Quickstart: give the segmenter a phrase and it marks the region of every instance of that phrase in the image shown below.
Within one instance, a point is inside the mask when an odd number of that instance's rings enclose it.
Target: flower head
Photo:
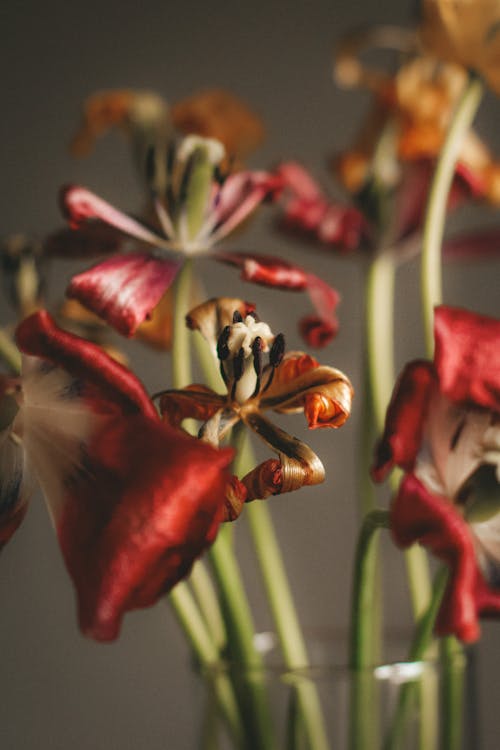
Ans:
[[[500,339],[500,322],[487,317],[444,306],[436,309],[435,320],[436,349],[434,362],[418,361],[409,364],[400,377],[388,410],[384,435],[378,447],[373,474],[378,481],[384,478],[393,465],[399,466],[406,472],[391,511],[393,536],[398,544],[405,547],[418,540],[450,565],[450,577],[437,622],[439,634],[453,633],[467,642],[478,638],[478,616],[500,613],[499,565],[500,494],[500,388],[498,355]]]
[[[187,574],[193,562],[214,539],[223,514],[231,450],[219,451],[160,422],[155,409],[139,381],[131,373],[91,343],[59,329],[44,310],[26,319],[17,329],[17,343],[24,354],[22,377],[1,380],[0,485],[0,543],[5,544],[23,518],[34,478],[41,487],[56,530],[66,565],[77,591],[80,626],[85,633],[99,640],[113,640],[118,634],[122,617],[127,610],[149,606]]]
[[[304,485],[312,485],[323,481],[324,469],[319,459],[307,445],[292,437],[268,420],[264,414],[268,409],[280,413],[305,413],[309,428],[341,426],[349,416],[353,391],[348,379],[340,370],[320,365],[314,358],[300,352],[285,353],[285,340],[282,334],[274,335],[267,324],[258,320],[252,308],[240,300],[222,298],[209,301],[191,311],[188,317],[188,325],[202,333],[217,356],[222,377],[226,386],[226,393],[221,395],[202,385],[192,385],[180,390],[169,390],[161,393],[160,406],[164,419],[174,426],[179,426],[184,418],[192,417],[201,421],[200,437],[217,446],[227,435],[229,430],[241,422],[259,436],[279,456],[257,466],[241,480],[239,498],[247,501],[297,489]],[[229,502],[231,512],[235,517],[242,509]]]

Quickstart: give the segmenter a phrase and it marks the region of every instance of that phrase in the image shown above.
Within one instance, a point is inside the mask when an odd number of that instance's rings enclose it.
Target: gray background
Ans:
[[[349,144],[368,100],[363,95],[335,90],[329,74],[333,41],[355,24],[380,22],[409,23],[412,7],[395,0],[372,2],[226,2],[67,3],[46,1],[4,4],[1,14],[1,234],[22,230],[40,236],[60,223],[55,192],[63,182],[80,181],[123,208],[135,209],[141,196],[123,142],[112,136],[100,143],[88,161],[74,162],[65,148],[76,125],[82,98],[97,89],[119,87],[152,88],[174,101],[206,86],[222,85],[246,99],[265,119],[269,137],[252,162],[265,167],[284,157],[303,159],[335,194],[323,162],[329,153]],[[184,640],[165,604],[127,616],[119,642],[102,646],[81,638],[75,624],[74,598],[43,503],[36,496],[24,524],[2,555],[0,570],[0,746],[6,750],[82,750],[193,749],[196,735],[195,691]],[[310,442],[327,464],[328,476],[325,486],[272,500],[272,507],[305,628],[344,630],[347,623],[351,564],[357,519],[355,509],[355,441],[358,429],[358,412],[342,431],[310,435]],[[314,268],[342,292],[341,333],[322,357],[347,372],[360,391],[363,268],[359,258],[341,259],[271,233],[269,214],[260,219],[234,243],[239,248],[279,254]],[[260,313],[276,331],[287,330],[289,346],[301,346],[290,325],[290,308],[299,315],[308,311],[306,299],[237,284],[234,272],[205,261],[198,267],[211,294],[238,293],[257,302]],[[497,264],[489,270],[471,264],[446,269],[445,300],[491,314],[498,314]],[[481,721],[487,737],[483,747],[495,748],[500,722],[494,710],[499,687],[499,624],[485,624],[479,651]],[[419,321],[417,266],[411,263],[399,272],[397,364],[424,353]],[[388,625],[402,630],[410,618],[399,555],[386,544]],[[259,628],[271,626],[259,589],[258,574],[242,522],[238,526],[244,572]],[[168,384],[168,366],[137,345],[132,355],[141,359],[140,373],[153,391]],[[499,105],[489,97],[478,118],[483,133],[494,135]],[[62,263],[50,282],[54,297],[74,267]],[[291,419],[289,429],[303,435],[300,421]]]

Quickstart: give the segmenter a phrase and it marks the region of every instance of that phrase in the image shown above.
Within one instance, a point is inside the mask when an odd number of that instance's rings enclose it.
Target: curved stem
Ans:
[[[463,139],[471,124],[481,101],[483,85],[477,75],[471,72],[466,86],[458,103],[436,167],[429,194],[423,233],[421,285],[426,345],[428,354],[433,355],[433,328],[434,306],[441,304],[442,297],[441,249],[444,230],[448,197]]]

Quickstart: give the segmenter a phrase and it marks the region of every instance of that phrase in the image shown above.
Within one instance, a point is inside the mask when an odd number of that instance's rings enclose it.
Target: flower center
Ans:
[[[233,324],[225,327],[220,334],[217,345],[217,354],[221,364],[221,373],[227,386],[229,395],[232,400],[241,405],[258,395],[262,387],[262,376],[263,372],[262,353],[269,352],[269,361],[272,369],[271,374],[282,359],[284,351],[284,338],[282,333],[275,337],[266,323],[260,321],[252,314],[247,315],[244,320],[237,310],[233,316]]]

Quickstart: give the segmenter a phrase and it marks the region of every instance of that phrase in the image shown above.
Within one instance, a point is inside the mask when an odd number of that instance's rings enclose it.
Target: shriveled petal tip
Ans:
[[[109,356],[99,347],[92,343],[59,328],[46,310],[41,310],[27,318],[16,329],[16,338],[19,348],[26,354],[40,358],[66,371],[80,382],[83,389],[90,389],[90,396],[118,406],[123,412],[132,414],[139,412],[157,420],[156,411],[140,381],[128,370]]]
[[[301,291],[307,288],[307,273],[300,267],[276,257],[244,253],[226,253],[218,252],[214,254],[217,259],[241,269],[241,278],[246,281],[285,290],[294,290]]]
[[[328,345],[334,339],[338,332],[338,322],[325,321],[321,317],[314,315],[310,315],[301,319],[299,323],[299,330],[302,337],[308,345],[314,348],[322,348]]]
[[[130,610],[152,605],[188,573],[194,561],[215,538],[218,527],[224,516],[226,489],[231,477],[227,469],[233,455],[232,449],[218,450],[167,426],[141,417],[110,422],[95,437],[89,448],[88,473],[77,477],[67,489],[66,501],[57,529],[66,564],[77,590],[80,625],[85,634],[97,640],[109,641],[117,637],[123,615]]]
[[[187,326],[192,330],[198,330],[215,351],[218,337],[225,326],[232,324],[234,312],[239,312],[244,319],[251,312],[255,311],[255,305],[237,298],[223,297],[213,298],[199,305],[191,310],[186,317]]]
[[[438,387],[436,374],[431,363],[426,361],[415,361],[408,364],[401,374],[395,386],[387,412],[384,433],[376,448],[374,462],[371,472],[374,481],[379,482],[384,480],[395,464],[408,471],[412,471],[421,443],[425,420],[427,415],[429,402],[432,394]]]
[[[193,384],[181,390],[175,390],[165,391],[160,398],[160,411],[163,419],[174,427],[179,427],[184,419],[193,418],[205,422],[225,405],[225,397],[219,395],[204,385]]]
[[[473,540],[467,524],[447,498],[431,494],[414,475],[409,474],[404,478],[391,510],[391,530],[395,541],[399,546],[406,547],[418,542],[427,547],[439,558],[449,565],[450,571],[448,582],[438,615],[435,631],[440,635],[454,635],[465,642],[473,642],[479,637],[479,626],[478,622],[479,606],[478,596],[484,588],[484,578],[482,584],[478,587],[479,570],[477,565]],[[500,594],[497,594],[497,611],[500,611]]]
[[[147,319],[173,281],[180,267],[179,263],[165,258],[161,258],[147,253],[132,253],[124,255],[117,255],[73,277],[67,290],[67,296],[78,300],[125,336],[132,336],[140,324]]]
[[[442,306],[435,309],[435,364],[442,393],[453,401],[468,406],[479,406],[500,412],[500,321],[486,316],[447,306]]]

